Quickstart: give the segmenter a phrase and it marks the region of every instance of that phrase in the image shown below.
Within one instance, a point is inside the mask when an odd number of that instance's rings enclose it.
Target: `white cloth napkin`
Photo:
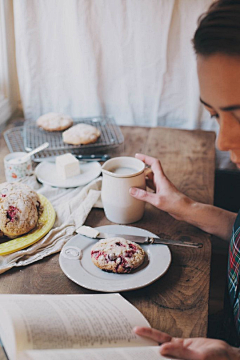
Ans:
[[[35,175],[25,179],[23,182],[28,185],[40,194],[44,195],[52,204],[56,212],[56,219],[53,228],[39,241],[27,248],[8,255],[0,256],[0,274],[14,267],[23,266],[30,264],[36,261],[40,260],[49,255],[60,251],[65,243],[72,237],[75,230],[82,225],[83,225],[89,213],[93,207],[97,207],[102,208],[101,197],[100,198],[101,190],[102,178],[100,177],[83,187],[64,189],[66,188],[56,188],[49,185],[40,185],[37,181]]]

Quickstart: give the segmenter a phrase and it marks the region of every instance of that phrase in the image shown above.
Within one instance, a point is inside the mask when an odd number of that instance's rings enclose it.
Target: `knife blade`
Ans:
[[[122,237],[128,240],[133,241],[137,243],[144,244],[161,244],[170,245],[181,246],[198,248],[202,248],[204,244],[200,243],[197,243],[185,241],[180,241],[171,239],[167,239],[158,237],[142,236],[135,235],[119,234],[112,234],[100,232],[96,237],[98,239],[110,238],[115,237]]]

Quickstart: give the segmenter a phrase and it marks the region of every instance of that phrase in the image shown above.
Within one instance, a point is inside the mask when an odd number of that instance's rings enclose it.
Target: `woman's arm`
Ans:
[[[147,185],[151,188],[155,190],[155,193],[148,192],[141,189],[133,188],[130,189],[130,194],[137,199],[145,201],[164,211],[168,212],[172,216],[178,220],[187,222],[203,230],[204,231],[217,236],[225,240],[230,240],[233,225],[235,221],[237,214],[219,208],[211,205],[204,204],[194,201],[179,191],[169,180],[164,173],[159,160],[142,154],[136,154],[136,157],[144,162],[151,167],[151,171],[147,176]]]
[[[202,204],[194,201],[188,209],[188,211],[183,220],[188,222],[193,225],[198,227],[204,231],[219,237],[225,240],[229,241],[231,237],[232,231],[233,226],[237,216],[237,214],[211,205]]]

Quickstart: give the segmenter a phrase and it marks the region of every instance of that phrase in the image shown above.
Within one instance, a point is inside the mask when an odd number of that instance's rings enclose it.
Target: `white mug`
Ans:
[[[6,181],[9,182],[13,182],[17,181],[21,178],[28,176],[32,174],[32,162],[30,157],[26,160],[22,162],[18,162],[17,159],[19,159],[28,153],[22,152],[14,152],[9,154],[4,157],[4,164]]]
[[[133,157],[116,157],[105,162],[102,167],[103,180],[102,181],[102,189],[101,194],[104,211],[107,218],[114,223],[125,224],[136,222],[141,219],[144,213],[145,202],[133,198],[129,193],[129,189],[132,187],[137,187],[142,189],[146,188],[144,169],[145,169],[145,164],[140,160]]]

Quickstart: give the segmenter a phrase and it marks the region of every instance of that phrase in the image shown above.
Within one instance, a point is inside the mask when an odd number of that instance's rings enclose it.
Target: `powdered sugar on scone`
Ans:
[[[63,132],[62,137],[63,135],[63,142],[67,143],[68,144],[76,145],[94,143],[96,142],[100,135],[100,131],[95,127],[84,123],[82,123],[71,127],[71,128]]]
[[[117,273],[129,273],[133,269],[137,268],[142,264],[144,260],[145,254],[144,250],[137,244],[123,238],[116,237],[116,238],[103,239],[98,242],[92,247],[91,252],[91,258],[94,264],[98,267],[103,270],[112,272]]]
[[[42,128],[47,131],[61,131],[66,129],[72,126],[73,122],[72,118],[68,115],[59,113],[51,112],[52,113],[48,113],[41,116],[37,119],[37,126]]]
[[[28,232],[33,229],[36,225],[38,220],[40,208],[40,200],[38,194],[34,191],[28,186],[24,184],[18,183],[4,183],[0,185],[0,228],[3,234],[11,238],[24,234]]]

